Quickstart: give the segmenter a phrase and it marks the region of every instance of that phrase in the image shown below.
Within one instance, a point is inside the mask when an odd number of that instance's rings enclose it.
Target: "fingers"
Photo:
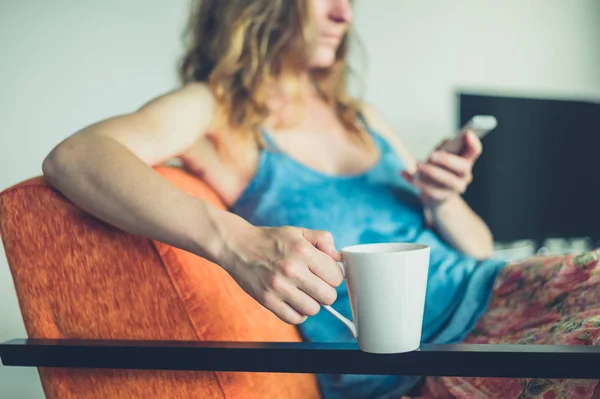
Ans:
[[[313,245],[316,249],[302,249],[306,252],[301,255],[303,255],[311,272],[331,286],[339,286],[342,282],[344,277],[341,269],[337,262],[341,260],[341,256],[338,252],[335,247],[333,236],[329,232],[316,230],[301,229],[303,235],[306,240]]]
[[[328,255],[318,250],[311,251],[308,251],[306,260],[310,271],[316,276],[331,286],[336,287],[342,283],[344,276],[341,268],[335,260],[334,260]]]
[[[444,168],[458,176],[470,178],[472,167],[472,162],[464,158],[450,153],[444,152],[433,152],[430,157],[430,163]]]
[[[306,315],[300,313],[296,310],[290,305],[281,299],[278,295],[273,292],[266,292],[261,302],[262,302],[263,306],[267,308],[283,321],[289,324],[295,325],[303,323],[307,319]]]
[[[305,293],[295,287],[295,291],[289,295],[289,297],[284,301],[290,306],[297,312],[304,317],[314,316],[319,313],[321,308],[321,304]]]
[[[309,316],[317,314],[320,310],[321,304],[331,305],[337,298],[335,287],[343,282],[343,272],[335,260],[342,258],[335,248],[332,235],[328,232],[285,226],[274,228],[259,228],[263,239],[267,243],[258,251],[259,255],[250,261],[245,261],[245,268],[238,268],[231,272],[242,287],[260,303],[285,322],[291,324],[300,324]]]
[[[335,301],[337,294],[334,286],[341,284],[343,278],[340,266],[327,255],[321,252],[307,243],[305,246],[298,249],[296,254],[289,260],[283,262],[279,268],[279,275],[274,275],[269,283],[269,288],[278,292],[282,291],[286,291],[286,284],[279,279],[282,278],[286,280],[318,302],[324,304],[331,304]],[[319,260],[319,253],[322,258]]]
[[[452,190],[433,181],[429,178],[421,173],[410,174],[403,171],[402,176],[411,184],[418,189],[423,199],[438,202],[442,201],[452,194]]]
[[[320,309],[320,303],[306,293],[296,287],[292,281],[280,275],[274,274],[269,284],[269,290],[278,296],[283,301],[292,307],[295,311],[301,315],[312,316],[318,313]]]
[[[343,279],[343,273],[336,261],[341,261],[341,256],[335,247],[333,236],[330,232],[315,230],[301,229],[303,237],[317,249],[312,251],[306,250],[305,256],[310,269],[317,276],[332,286],[336,286],[340,285]]]
[[[425,182],[422,180],[417,180],[414,184],[416,188],[420,191],[422,197],[431,200],[438,202],[442,201],[449,197],[450,191],[446,188],[441,187],[433,183]]]
[[[419,167],[419,181],[416,185],[421,187],[426,186],[431,186],[433,182],[433,188],[441,190],[446,189],[462,193],[466,190],[467,184],[466,180],[447,170],[438,166],[431,164],[421,164]]]
[[[321,310],[321,301],[300,289],[296,286],[296,282],[289,279],[280,274],[273,274],[268,282],[268,286],[264,293],[263,304],[268,308],[285,321],[291,324],[297,324],[303,322],[307,316],[314,316]],[[323,295],[317,294],[315,296],[321,296],[324,304],[332,304],[336,298],[336,294],[335,289],[325,283],[307,271],[307,278],[301,280],[303,285],[311,287],[311,290],[320,285],[323,289]]]
[[[278,271],[296,287],[318,302],[324,304],[332,304],[337,298],[335,287],[340,285],[344,278],[342,270],[336,260],[319,248],[330,248],[341,258],[335,249],[332,235],[328,232],[304,229],[300,229],[304,239],[295,243],[286,257],[278,266]]]
[[[317,230],[301,229],[300,230],[304,238],[308,241],[315,247],[327,254],[332,258],[337,261],[341,261],[341,256],[336,249],[334,242],[333,236],[329,232]]]
[[[303,278],[297,282],[297,287],[302,291],[321,304],[330,305],[334,303],[337,298],[337,293],[334,287],[340,284],[338,284],[333,286],[321,279],[320,277],[309,270]],[[311,268],[310,264],[308,268]]]

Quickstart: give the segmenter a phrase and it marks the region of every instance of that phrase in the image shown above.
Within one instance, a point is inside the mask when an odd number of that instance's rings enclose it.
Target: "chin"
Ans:
[[[310,67],[313,69],[323,69],[331,67],[335,62],[335,50],[330,48],[324,48],[318,50],[313,56],[310,62]]]

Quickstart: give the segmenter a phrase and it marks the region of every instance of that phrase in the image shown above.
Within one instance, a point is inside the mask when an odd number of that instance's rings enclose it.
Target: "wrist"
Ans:
[[[195,215],[198,215],[192,229],[192,237],[194,253],[216,264],[222,266],[224,262],[230,238],[234,232],[238,233],[252,225],[239,216],[227,211],[213,206],[205,201],[199,200],[197,204]]]
[[[443,213],[447,212],[447,210],[452,208],[459,203],[460,197],[457,193],[442,200],[430,200],[424,199],[423,202],[426,209],[436,216]]]

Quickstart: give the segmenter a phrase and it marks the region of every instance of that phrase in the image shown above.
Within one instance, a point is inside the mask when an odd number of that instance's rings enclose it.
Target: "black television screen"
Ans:
[[[542,240],[552,237],[570,238],[585,237],[598,241],[600,234],[600,102],[533,98],[523,98],[482,94],[460,93],[458,97],[458,126],[462,126],[473,116],[479,114],[494,115],[498,121],[498,127],[483,139],[483,152],[473,169],[474,179],[464,196],[468,204],[488,223],[497,242],[510,242],[523,239]]]

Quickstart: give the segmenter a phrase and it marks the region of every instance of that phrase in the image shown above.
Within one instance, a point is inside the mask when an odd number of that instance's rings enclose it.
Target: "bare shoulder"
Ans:
[[[163,94],[151,100],[142,106],[137,112],[142,117],[151,119],[162,124],[182,124],[203,125],[210,124],[215,113],[216,104],[213,96],[207,85],[203,83],[191,83]]]
[[[216,102],[209,88],[204,83],[191,83],[159,95],[151,99],[133,112],[117,116],[98,122],[83,129],[75,135],[80,137],[91,136],[108,136],[124,145],[146,162],[152,164],[161,163],[186,151],[205,136],[211,128],[215,114]]]
[[[416,167],[416,160],[404,144],[398,135],[389,124],[378,109],[372,105],[367,103],[360,103],[360,109],[367,124],[390,143],[398,155],[406,164],[409,172],[413,172]]]

